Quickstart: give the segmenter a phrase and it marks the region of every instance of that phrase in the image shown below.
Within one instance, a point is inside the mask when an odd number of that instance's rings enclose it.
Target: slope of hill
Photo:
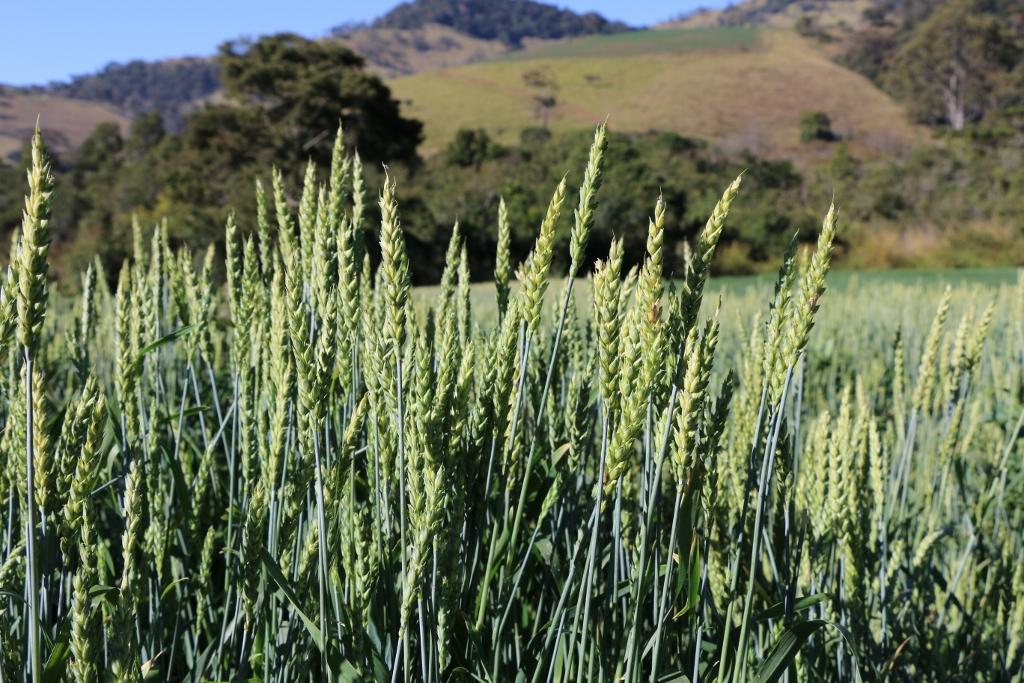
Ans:
[[[531,0],[413,0],[400,5],[377,20],[371,28],[339,31],[325,40],[337,39],[364,56],[372,69],[386,78],[426,70],[452,67],[493,57],[524,45],[571,36],[598,34],[629,30],[628,26],[592,12],[582,14]],[[72,78],[67,82],[24,89],[7,89],[12,97],[47,97],[46,114],[66,150],[74,149],[96,122],[116,116],[121,121],[144,112],[159,111],[168,130],[179,130],[185,116],[203,101],[216,97],[220,87],[217,65],[212,59],[201,57],[146,62],[138,60],[122,64],[110,64],[101,71]],[[0,111],[0,153],[6,154],[19,147],[24,132],[23,117],[7,118]],[[96,102],[92,107],[79,103]]]
[[[877,0],[746,0],[719,10],[702,10],[666,25],[676,27],[736,26],[744,25],[783,28],[792,28],[802,20],[826,30],[836,29],[849,30],[864,24],[864,11],[878,4]]]
[[[66,83],[54,84],[46,90],[51,93],[77,99],[101,102],[114,106],[127,115],[132,116],[151,111],[160,111],[169,130],[178,130],[183,117],[195,104],[219,89],[218,68],[211,58],[182,58],[151,62],[136,60],[124,64],[114,63],[94,74],[76,76]]]
[[[557,130],[588,127],[608,117],[614,129],[641,131],[660,129],[715,140],[728,149],[747,149],[763,155],[804,161],[831,154],[830,149],[800,143],[798,119],[803,111],[820,110],[832,117],[833,129],[859,153],[869,155],[902,149],[924,139],[926,133],[908,123],[903,109],[867,79],[833,62],[810,42],[787,30],[717,28],[640,31],[626,40],[619,36],[595,37],[559,44],[555,54],[552,47],[539,47],[492,61],[398,78],[390,82],[394,93],[406,104],[408,114],[425,121],[425,153],[442,149],[460,128],[484,128],[505,143],[514,142],[524,127],[547,125]]]
[[[47,144],[60,156],[68,154],[79,146],[93,131],[98,124],[104,122],[113,122],[125,129],[129,119],[110,105],[43,93],[26,93],[0,87],[0,159],[10,159],[19,153],[24,143],[30,137],[38,116],[46,137]]]
[[[1000,119],[1018,119],[1024,94],[1024,4],[1021,0],[748,0],[720,11],[698,13],[676,25],[687,26],[736,25],[790,28],[817,41],[834,60],[864,75],[905,105],[912,119],[930,126],[959,130],[971,124],[1001,125]]]
[[[698,30],[682,31],[676,30],[636,31],[568,40],[538,42],[527,49],[507,52],[499,58],[516,61],[555,58],[603,57],[619,57],[666,53],[677,54],[707,51],[736,49],[743,50],[755,48],[758,44],[758,35],[756,30],[750,27],[728,27],[712,30]]]
[[[509,47],[499,40],[486,40],[461,33],[449,27],[438,24],[430,24],[412,29],[378,28],[367,28],[343,33],[338,36],[339,41],[364,56],[371,68],[385,77],[407,75],[421,71],[440,68],[448,68],[493,57],[508,51]]]
[[[613,33],[629,30],[628,26],[620,22],[612,21],[594,12],[580,14],[548,4],[529,0],[414,0],[401,4],[374,22],[375,27],[403,29],[415,29],[430,24],[440,24],[470,36],[486,40],[499,40],[509,45],[519,46],[525,38],[554,39],[576,36]]]

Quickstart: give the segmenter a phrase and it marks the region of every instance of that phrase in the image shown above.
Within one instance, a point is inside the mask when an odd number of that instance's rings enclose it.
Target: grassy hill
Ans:
[[[59,155],[65,155],[78,147],[99,123],[110,121],[126,127],[129,119],[110,105],[51,94],[21,92],[0,88],[0,159],[8,159],[20,152],[22,145],[30,136],[38,115],[49,146]]]
[[[506,52],[500,59],[520,61],[553,58],[605,57],[619,57],[666,53],[675,54],[722,49],[750,49],[758,46],[758,36],[755,29],[748,27],[730,27],[711,30],[667,30],[626,32],[608,35],[539,43],[525,50]]]
[[[150,62],[135,60],[125,63],[111,63],[97,73],[75,76],[66,83],[55,85],[45,89],[51,94],[110,104],[129,117],[152,111],[160,111],[166,126],[172,130],[179,130],[185,115],[199,103],[212,96],[220,88],[218,68],[213,59],[191,57]]]
[[[902,108],[867,79],[833,62],[815,43],[786,30],[718,27],[714,28],[652,30],[619,35],[591,37],[529,48],[486,62],[416,74],[391,80],[391,87],[410,115],[425,121],[425,154],[442,149],[460,128],[484,128],[502,142],[514,143],[524,127],[547,125],[556,130],[588,127],[608,117],[612,126],[619,131],[661,129],[714,140],[727,149],[748,149],[760,154],[805,162],[830,155],[829,146],[800,143],[798,116],[808,110],[823,110],[832,118],[834,130],[859,153],[869,155],[903,149],[926,139],[926,132],[909,124]]]
[[[610,20],[595,12],[579,13],[544,2],[532,0],[410,0],[400,4],[374,22],[373,26],[403,29],[417,29],[428,24],[441,24],[473,37],[489,40],[499,40],[510,46],[522,46],[524,39],[558,39],[598,34],[616,33],[630,30],[629,26],[621,22]]]
[[[426,70],[452,67],[493,57],[508,51],[508,46],[499,40],[486,40],[461,33],[449,27],[438,24],[428,24],[420,28],[408,29],[373,27],[345,33],[337,38],[342,43],[365,57],[372,69],[386,77],[406,75]]]
[[[861,157],[901,150],[927,138],[926,132],[909,124],[905,108],[866,79],[834,61],[837,46],[798,34],[797,20],[808,15],[821,27],[851,26],[874,0],[819,1],[749,0],[727,10],[697,14],[674,27],[552,40],[523,36],[520,49],[498,38],[475,37],[450,26],[434,23],[408,29],[377,25],[332,36],[365,57],[370,67],[386,78],[408,115],[425,121],[426,141],[421,152],[427,156],[443,148],[460,128],[485,128],[503,143],[517,143],[522,128],[545,125],[555,130],[586,128],[607,117],[617,131],[667,130],[712,140],[730,151],[748,149],[759,154],[793,159],[803,165],[831,155],[828,143],[801,144],[797,118],[807,110],[825,111],[832,119],[834,129]],[[202,60],[171,60],[166,63],[117,65],[91,77],[76,79],[77,91],[7,95],[22,101],[12,119],[0,112],[0,154],[19,147],[37,111],[47,114],[44,123],[63,137],[62,144],[71,151],[100,120],[124,120],[139,109],[138,102],[125,96],[123,82],[130,76],[144,84],[174,73],[189,81],[182,68],[208,65]],[[185,83],[175,87],[183,102],[161,103],[160,112],[187,111],[197,100]],[[449,0],[411,4],[405,11],[448,8]],[[113,106],[56,96],[62,94],[111,101]],[[209,98],[208,68],[203,74],[201,94]],[[461,17],[440,12],[450,24]],[[166,87],[149,87],[167,98]]]
[[[701,10],[679,20],[666,24],[666,26],[687,28],[717,26],[751,25],[781,28],[791,28],[801,21],[809,21],[823,29],[841,29],[846,30],[859,27],[864,21],[864,11],[878,4],[877,0],[746,0],[719,10]]]
[[[565,37],[628,31],[630,27],[592,12],[578,13],[534,0],[413,0],[401,4],[376,20],[371,26],[353,30],[337,29],[323,40],[338,40],[365,57],[370,68],[385,77],[451,67],[490,58],[519,47]],[[121,121],[143,112],[158,111],[170,130],[179,130],[186,115],[202,102],[217,98],[220,87],[216,64],[206,56],[110,65],[96,73],[77,76],[67,82],[8,90],[8,98],[50,96],[44,109],[55,133],[70,152],[85,138],[80,129],[111,118],[103,110],[77,103],[83,101],[109,105]],[[25,136],[24,114],[19,112],[6,119],[0,111],[0,155],[20,147]]]

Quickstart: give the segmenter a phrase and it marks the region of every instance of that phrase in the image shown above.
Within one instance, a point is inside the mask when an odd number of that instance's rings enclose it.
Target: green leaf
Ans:
[[[830,594],[820,593],[796,598],[793,610],[794,614],[804,611],[831,598]],[[779,602],[766,609],[754,617],[754,621],[757,622],[773,619],[782,618],[785,614],[785,602]]]
[[[355,668],[349,661],[345,660],[341,664],[340,670],[338,672],[339,679],[344,683],[355,683],[361,680],[358,672]]]
[[[265,548],[260,548],[261,558],[268,575],[285,596],[306,627],[318,648],[323,652],[324,648],[323,637],[320,630],[317,626],[302,609],[298,599],[291,588],[276,562],[269,554]]]
[[[690,678],[681,672],[674,672],[658,677],[658,683],[690,683]]]
[[[97,602],[106,603],[112,606],[116,604],[116,602],[120,595],[120,591],[117,587],[105,585],[94,585],[89,590],[89,596],[94,604]]]
[[[199,325],[186,325],[148,344],[141,349],[135,362],[140,363],[145,356],[155,350],[180,338],[189,334],[199,328]]]
[[[57,639],[53,644],[49,656],[43,666],[42,679],[43,683],[58,683],[64,680],[67,664],[71,656],[70,641],[70,620],[66,618],[61,625]]]
[[[173,590],[175,586],[183,582],[189,581],[189,577],[182,577],[173,581],[165,587],[161,594],[160,599],[163,600],[167,596],[169,592]]]
[[[758,683],[774,683],[789,666],[802,646],[807,642],[812,635],[829,623],[823,620],[811,620],[797,623],[783,632],[764,660],[755,672],[754,680]]]
[[[570,449],[572,444],[566,443],[560,446],[552,452],[551,457],[551,464],[554,465],[558,464]]]
[[[675,617],[678,618],[688,613],[697,609],[700,596],[700,589],[702,574],[702,565],[699,546],[695,538],[690,556],[690,565],[688,573],[688,582],[687,601],[684,607]]]

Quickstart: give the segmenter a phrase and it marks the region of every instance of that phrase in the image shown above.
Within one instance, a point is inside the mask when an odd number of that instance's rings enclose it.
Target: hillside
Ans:
[[[559,131],[587,127],[609,115],[615,129],[633,131],[660,129],[710,139],[730,151],[743,149],[806,163],[831,156],[830,144],[799,142],[798,119],[803,112],[822,111],[831,118],[834,132],[862,157],[902,150],[928,138],[912,121],[932,126],[977,122],[993,111],[1009,111],[1020,104],[1024,71],[1024,43],[1012,37],[1024,24],[1024,12],[1011,10],[1016,0],[994,0],[987,10],[971,0],[746,0],[723,10],[699,12],[653,30],[610,32],[628,27],[595,14],[579,14],[527,0],[416,0],[397,7],[370,26],[339,28],[322,40],[336,40],[363,56],[371,70],[386,78],[409,115],[425,121],[427,138],[421,152],[428,155],[440,150],[461,127],[484,127],[503,143],[515,143],[524,127],[547,126]],[[80,107],[82,99],[112,105],[123,119],[143,111],[159,110],[169,130],[178,130],[185,115],[203,101],[216,97],[220,85],[215,62],[208,57],[111,65],[97,73],[21,93],[68,97],[48,100],[45,113],[69,150],[93,121],[109,119],[112,109]],[[993,23],[996,13],[1005,25],[1001,62],[972,70],[982,78],[969,85],[970,105],[956,117],[944,110],[940,89],[949,80],[940,73],[923,81],[921,64],[946,64],[949,59],[908,54],[906,46],[941,44],[926,35],[929,17],[950,5],[964,5],[966,15]],[[26,129],[23,120],[0,120],[0,137],[8,150],[19,145]]]
[[[386,78],[411,74],[432,69],[449,68],[490,58],[508,51],[510,47],[498,40],[486,40],[461,33],[449,27],[438,24],[429,24],[415,29],[377,28],[367,28],[343,33],[336,38],[343,44],[366,58],[368,64],[375,71]]]
[[[784,30],[737,28],[656,30],[587,38],[510,53],[492,61],[398,78],[390,82],[395,95],[405,103],[407,114],[425,121],[425,154],[441,149],[460,128],[485,128],[503,143],[515,143],[522,128],[547,125],[556,130],[588,127],[608,117],[614,129],[640,131],[659,129],[715,140],[728,150],[748,149],[762,155],[807,161],[831,154],[827,146],[801,144],[797,122],[802,111],[823,110],[833,119],[833,129],[859,153],[869,155],[906,148],[927,138],[925,131],[909,124],[901,107],[865,78],[833,62],[813,42]]]
[[[0,87],[0,160],[12,158],[19,153],[24,143],[30,136],[38,115],[49,146],[60,156],[68,154],[79,146],[99,123],[111,121],[125,128],[129,119],[112,106],[106,104],[75,99],[68,97],[43,93],[26,93]]]
[[[220,87],[217,66],[211,58],[183,58],[152,62],[136,60],[124,64],[114,63],[94,74],[76,76],[66,83],[54,85],[47,89],[50,93],[77,99],[101,102],[112,105],[128,116],[133,116],[151,111],[161,111],[166,126],[173,131],[179,129],[183,118],[199,102],[213,94]]]
[[[1003,127],[1008,121],[1019,120],[1024,100],[1024,4],[1019,0],[749,0],[721,11],[699,13],[681,25],[732,25],[786,27],[812,39],[836,61],[864,75],[906,106],[912,120],[934,127],[960,130],[972,125]]]
[[[486,40],[498,40],[510,46],[519,46],[527,38],[556,40],[568,37],[614,33],[630,30],[625,23],[609,20],[594,11],[582,14],[531,0],[412,0],[398,6],[374,22],[374,27],[411,30],[430,24],[444,25],[469,36]]]
[[[323,40],[337,40],[364,56],[372,70],[386,78],[480,61],[523,46],[570,37],[626,31],[630,27],[592,12],[582,14],[531,0],[414,0],[401,4],[375,21],[372,26],[355,29],[336,29]],[[169,131],[180,130],[184,117],[202,102],[215,97],[221,86],[216,64],[209,57],[191,57],[148,62],[137,60],[123,64],[113,63],[96,73],[77,76],[66,81],[28,88],[6,88],[7,98],[15,98],[17,114],[0,113],[0,155],[5,156],[22,145],[27,131],[22,107],[45,102],[45,108],[31,113],[45,112],[54,136],[66,151],[72,151],[99,121],[116,119],[121,122],[146,111],[159,111]]]
[[[865,23],[864,11],[881,4],[880,0],[746,0],[719,10],[701,10],[679,20],[667,23],[666,27],[753,26],[784,28],[792,28],[802,21],[827,30],[841,30],[846,31],[860,27]]]

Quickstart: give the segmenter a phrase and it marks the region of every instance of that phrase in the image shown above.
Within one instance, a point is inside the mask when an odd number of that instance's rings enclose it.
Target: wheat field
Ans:
[[[1024,488],[1020,436],[1024,412],[1024,286],[931,288],[912,284],[828,290],[828,271],[842,213],[828,206],[815,244],[787,251],[774,289],[704,296],[717,245],[733,203],[742,201],[742,176],[728,186],[689,253],[682,281],[663,277],[665,205],[653,196],[645,260],[629,268],[618,240],[598,264],[581,263],[600,196],[606,130],[594,135],[578,198],[556,187],[532,251],[516,269],[509,254],[511,227],[503,209],[495,218],[498,264],[483,307],[455,226],[440,287],[413,292],[401,224],[400,189],[386,179],[373,212],[358,156],[347,154],[340,130],[327,178],[310,166],[294,212],[279,173],[267,189],[257,183],[258,231],[245,236],[228,220],[223,257],[173,249],[163,227],[136,227],[134,256],[113,274],[94,264],[76,297],[49,294],[47,261],[52,182],[37,131],[22,228],[14,240],[1,298],[0,444],[0,681],[654,681],[1021,681],[1024,628]],[[569,273],[550,273],[559,222],[571,222]],[[366,243],[378,233],[381,259],[372,267]]]

